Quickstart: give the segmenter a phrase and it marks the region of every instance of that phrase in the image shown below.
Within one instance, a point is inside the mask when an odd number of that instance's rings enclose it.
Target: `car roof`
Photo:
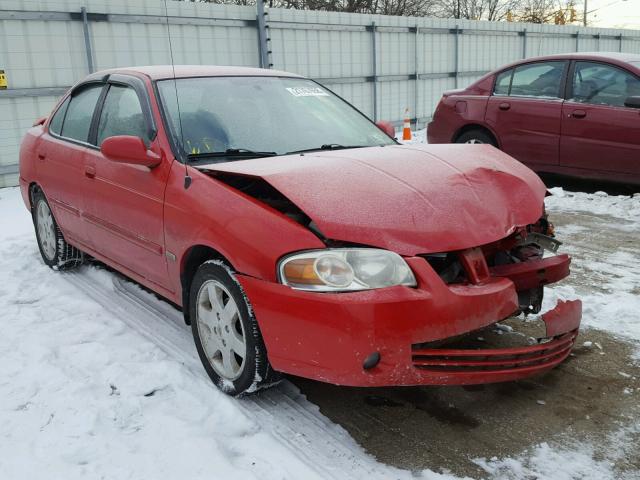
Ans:
[[[146,76],[153,80],[169,79],[174,77],[178,78],[197,77],[238,76],[257,76],[274,77],[281,76],[302,78],[300,75],[276,70],[246,67],[226,66],[198,65],[156,65],[152,66],[137,66],[117,68],[96,72],[89,76],[92,78],[113,74],[141,74]]]
[[[629,62],[640,61],[640,54],[615,52],[576,52],[578,53],[560,54],[538,57],[539,58],[556,58],[579,59],[589,58],[590,59],[601,59],[616,60],[624,62]]]
[[[503,66],[495,71],[500,71],[510,67],[538,61],[557,60],[582,60],[605,61],[617,64],[628,64],[632,62],[640,62],[640,54],[613,52],[579,52],[573,53],[548,55],[528,58],[516,61]]]

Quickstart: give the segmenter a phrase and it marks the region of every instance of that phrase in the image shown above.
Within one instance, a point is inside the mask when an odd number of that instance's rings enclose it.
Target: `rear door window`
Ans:
[[[571,101],[595,105],[603,105],[623,107],[627,98],[640,95],[640,80],[633,74],[615,66],[594,62],[576,62],[572,83],[572,92]]]
[[[538,62],[519,66],[515,68],[511,84],[509,95],[514,96],[557,98],[561,97],[561,89],[566,62],[564,61],[552,61],[548,62]]]
[[[49,131],[57,135],[61,135],[61,131],[66,111],[68,107],[70,100],[69,96],[65,101],[55,113],[49,125]]]
[[[73,95],[68,106],[62,127],[61,134],[64,137],[86,143],[88,143],[89,134],[91,123],[95,108],[103,87],[102,83],[88,87]]]
[[[112,136],[125,135],[136,136],[142,138],[148,146],[149,140],[145,121],[140,102],[134,89],[126,86],[116,85],[111,85],[106,96],[100,119],[98,126],[98,133],[97,142],[99,147],[105,139]]]

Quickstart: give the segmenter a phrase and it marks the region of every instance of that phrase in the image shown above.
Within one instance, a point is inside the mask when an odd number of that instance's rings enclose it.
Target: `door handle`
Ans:
[[[575,118],[582,118],[586,117],[587,114],[586,111],[582,110],[575,110],[569,115]]]
[[[94,178],[96,174],[96,171],[94,166],[85,166],[85,175],[89,178]]]
[[[509,110],[511,106],[510,103],[504,102],[499,104],[499,109],[504,111]]]
[[[41,153],[40,152],[37,156],[40,161],[44,161],[46,159],[46,155]]]

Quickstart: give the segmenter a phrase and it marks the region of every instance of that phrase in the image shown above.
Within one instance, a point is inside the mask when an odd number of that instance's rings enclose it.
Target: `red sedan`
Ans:
[[[582,53],[533,58],[511,64],[486,75],[465,89],[445,93],[438,106],[428,127],[428,143],[487,143],[496,146],[538,172],[545,172],[601,180],[640,184],[640,55],[611,53]]]
[[[539,311],[543,286],[568,276],[570,259],[567,255],[543,256],[544,247],[556,248],[543,208],[545,186],[531,170],[494,148],[459,146],[402,146],[345,101],[313,81],[284,72],[228,67],[175,67],[152,67],[144,67],[97,72],[71,88],[49,116],[28,131],[20,151],[20,182],[24,200],[33,217],[38,244],[45,263],[56,270],[79,266],[88,255],[100,260],[181,307],[192,330],[199,355],[211,379],[229,395],[250,392],[274,382],[282,372],[338,384],[367,386],[487,383],[517,379],[548,370],[567,357],[576,338],[581,316],[580,301],[562,302],[544,317],[548,336],[535,345],[491,350],[445,348],[441,341],[483,328],[519,312]]]

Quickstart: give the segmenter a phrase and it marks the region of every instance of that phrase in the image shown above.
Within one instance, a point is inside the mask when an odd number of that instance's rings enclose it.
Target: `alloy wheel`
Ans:
[[[38,202],[36,218],[38,235],[43,252],[47,259],[51,261],[55,258],[56,250],[56,235],[54,221],[49,207],[45,201]]]
[[[203,349],[210,364],[217,374],[228,380],[234,380],[242,374],[244,367],[247,350],[245,333],[237,304],[227,289],[218,280],[208,280],[201,286],[197,296],[197,326]]]

